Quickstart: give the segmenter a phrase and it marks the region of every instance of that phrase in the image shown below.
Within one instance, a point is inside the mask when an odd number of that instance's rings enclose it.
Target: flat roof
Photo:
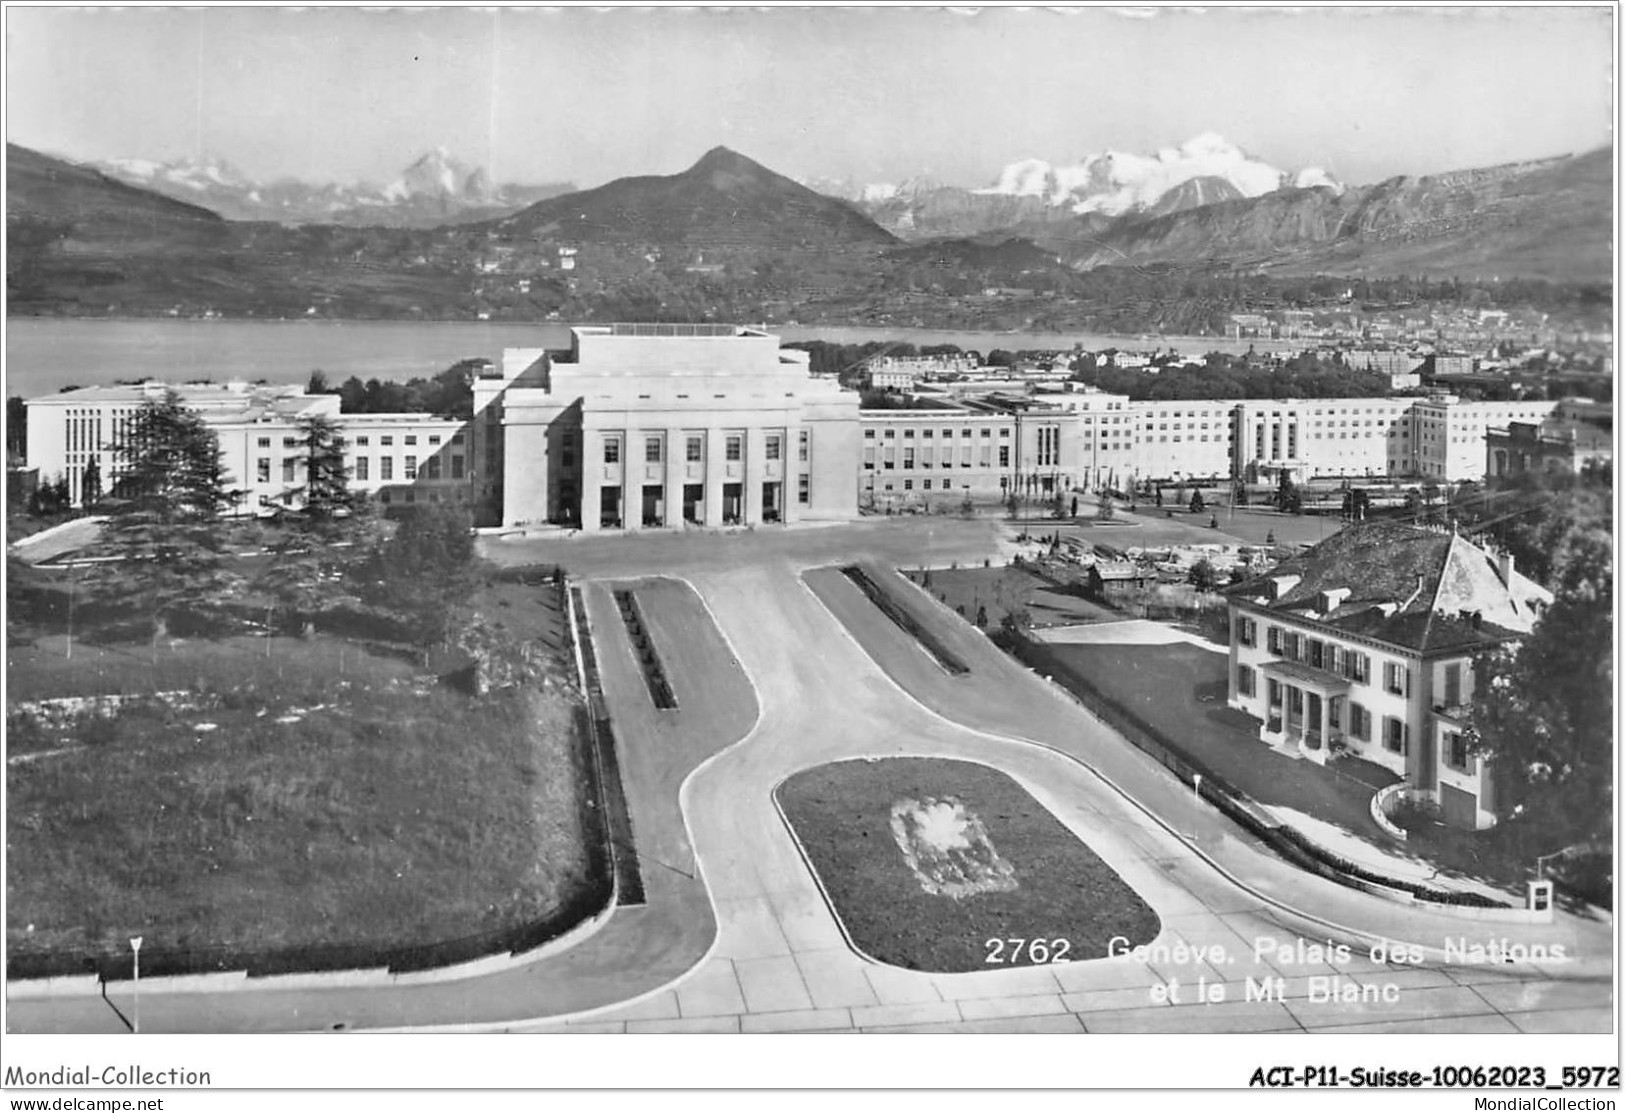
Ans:
[[[769,333],[735,324],[692,323],[655,323],[619,322],[606,325],[573,326],[572,332],[583,335],[631,338],[698,338],[767,337]]]

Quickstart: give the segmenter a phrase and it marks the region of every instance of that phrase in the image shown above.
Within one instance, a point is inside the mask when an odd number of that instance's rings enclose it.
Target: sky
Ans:
[[[1051,9],[897,8],[360,8],[356,7],[10,8],[6,9],[6,124],[8,141],[72,159],[220,157],[256,179],[389,182],[419,154],[439,146],[505,182],[571,181],[586,188],[623,175],[677,173],[713,146],[726,145],[786,175],[870,183],[921,177],[972,188],[993,183],[1004,165],[1029,157],[1065,165],[1104,149],[1150,153],[1213,131],[1281,170],[1318,166],[1353,184],[1593,149],[1613,141],[1612,7],[1494,7],[1187,8],[1150,6]]]

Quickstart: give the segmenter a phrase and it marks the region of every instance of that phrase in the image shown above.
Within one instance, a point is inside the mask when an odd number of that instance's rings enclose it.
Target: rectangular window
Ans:
[[[1332,728],[1341,728],[1343,697],[1330,697],[1326,701],[1328,726]]]
[[[393,479],[393,457],[389,456],[384,456],[380,458],[380,480],[389,481]]]
[[[801,430],[798,435],[798,457],[799,461],[804,463],[809,461],[810,457],[810,431],[806,430]]]
[[[1385,717],[1384,740],[1384,747],[1391,752],[1403,754],[1407,751],[1409,727],[1407,723],[1400,719],[1392,717]]]
[[[358,481],[367,481],[369,478],[369,459],[366,457],[358,457],[355,462],[354,471],[354,479]]]
[[[1309,639],[1308,646],[1307,663],[1316,668],[1325,668],[1325,644],[1318,639]]]
[[[933,481],[929,478],[925,478],[922,485],[924,490],[931,490]]]
[[[259,437],[257,443],[259,448],[271,448],[271,438],[267,437]]]
[[[413,455],[406,455],[404,463],[404,478],[409,481],[417,479],[417,457]]]
[[[1384,666],[1384,687],[1386,691],[1392,694],[1403,696],[1408,694],[1409,669],[1404,665],[1387,661]]]
[[[408,434],[404,436],[404,444],[410,446],[415,446],[417,443],[417,438],[415,434]]]
[[[686,440],[686,461],[693,463],[701,462],[703,458],[703,439],[698,436],[688,436]]]
[[[915,449],[911,446],[903,448],[903,458],[902,465],[905,470],[912,470],[915,466]]]
[[[1001,469],[1010,467],[1009,460],[1009,445],[999,445],[999,456],[998,465]]]
[[[742,435],[736,434],[729,434],[725,442],[725,460],[729,462],[737,462],[741,460],[743,439]]]
[[[256,460],[256,476],[257,482],[266,483],[270,482],[271,468],[271,458],[263,457]]]
[[[1277,708],[1281,706],[1283,701],[1282,692],[1282,686],[1277,680],[1270,678],[1267,682],[1268,703],[1270,707]]]
[[[370,446],[370,436],[366,435],[359,435],[354,438],[356,446]]]
[[[604,443],[604,464],[618,464],[620,460],[620,441],[616,438],[607,438]]]
[[[903,488],[905,491],[909,491],[913,490],[913,479],[905,479],[903,483]]]
[[[296,437],[284,437],[282,442],[284,449],[291,449],[300,447],[301,443],[300,439]]]
[[[393,446],[393,435],[382,435],[380,438],[380,442],[382,446]]]
[[[439,445],[441,442],[441,435],[437,434],[430,434],[428,437],[428,443],[431,445]]]
[[[645,462],[649,464],[661,463],[662,458],[662,441],[660,437],[647,437],[645,443]]]
[[[282,476],[283,482],[288,483],[296,482],[296,460],[291,458],[283,459]]]
[[[1349,729],[1352,736],[1362,741],[1369,741],[1371,737],[1371,718],[1365,707],[1352,701],[1349,705]]]
[[[465,459],[463,455],[454,455],[450,457],[451,465],[451,477],[454,479],[463,479],[465,475]]]
[[[764,441],[764,447],[765,459],[769,461],[776,461],[781,459],[781,437],[776,434],[769,434]]]
[[[804,473],[798,476],[798,502],[804,506],[810,503],[810,477]]]
[[[1238,641],[1240,645],[1248,647],[1255,647],[1257,630],[1256,623],[1252,618],[1241,617],[1238,622]]]
[[[1444,734],[1444,744],[1442,748],[1446,756],[1447,764],[1454,768],[1462,770],[1469,770],[1471,759],[1465,738],[1458,732],[1451,731]]]
[[[1455,707],[1460,705],[1462,701],[1462,667],[1460,663],[1452,663],[1446,665],[1444,669],[1444,693],[1443,704],[1447,707]]]
[[[438,480],[441,476],[441,462],[438,456],[431,456],[424,461],[423,470],[423,477],[428,480]]]
[[[1252,697],[1256,692],[1256,679],[1255,672],[1251,667],[1239,664],[1237,672],[1237,689],[1239,696]]]
[[[1281,642],[1282,644],[1281,631],[1279,627],[1271,626],[1266,629],[1267,648],[1269,652],[1276,655],[1280,655],[1282,651]]]

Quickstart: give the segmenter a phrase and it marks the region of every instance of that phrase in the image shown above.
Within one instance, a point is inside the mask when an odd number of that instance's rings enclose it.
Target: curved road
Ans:
[[[388,1027],[596,1031],[885,1030],[1200,1031],[1204,1030],[1607,1031],[1612,1023],[1612,928],[1565,917],[1546,930],[1468,922],[1391,903],[1304,875],[1253,846],[1165,772],[1054,690],[969,633],[981,690],[946,718],[925,706],[954,706],[894,666],[890,676],[803,581],[801,571],[864,550],[896,565],[971,561],[995,549],[991,524],[946,522],[767,532],[756,537],[659,537],[516,545],[500,553],[511,562],[552,558],[602,581],[666,574],[693,584],[754,688],[761,715],[751,732],[684,780],[679,798],[717,930],[708,952],[698,885],[660,884],[660,870],[645,868],[651,906],[618,910],[602,930],[575,948],[530,962],[492,962],[476,977],[411,985],[289,978],[239,991],[188,993],[154,984],[142,991],[143,1030],[214,1031]],[[849,949],[771,801],[772,787],[798,769],[847,757],[886,754],[940,755],[981,761],[1011,774],[1135,888],[1163,920],[1154,960],[1115,959],[952,975],[916,973],[866,961]],[[1558,966],[1386,966],[1368,959],[1362,936],[1430,942],[1447,933],[1479,941],[1506,936],[1563,940],[1577,961]],[[113,1011],[93,996],[12,997],[13,1031],[122,1031]],[[1310,979],[1336,976],[1357,997],[1388,989],[1390,1001],[1313,1001]],[[1326,963],[1297,943],[1351,942],[1349,961]],[[1355,930],[1351,936],[1268,903],[1271,895]],[[1222,1003],[1194,1001],[1197,980],[1225,987]],[[1246,1001],[1247,979],[1276,986],[1270,999]],[[1153,988],[1178,980],[1178,1002],[1153,997]]]

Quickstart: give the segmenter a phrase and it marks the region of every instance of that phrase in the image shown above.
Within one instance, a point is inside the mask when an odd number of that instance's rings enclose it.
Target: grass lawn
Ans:
[[[154,666],[151,644],[75,646],[70,661],[60,634],[8,649],[8,756],[40,755],[7,762],[8,955],[125,953],[129,936],[144,935],[147,953],[214,949],[239,954],[305,946],[402,946],[455,938],[547,918],[593,885],[581,803],[587,789],[575,718],[579,700],[567,659],[553,657],[539,682],[474,698],[399,658],[326,634],[307,639],[243,637],[164,641]],[[478,601],[488,624],[501,623],[516,637],[545,639],[555,627],[551,589],[513,585],[489,587]],[[111,720],[85,714],[54,724],[25,706],[42,698],[135,692]],[[150,692],[182,693],[167,702]]]
[[[1259,803],[1294,808],[1379,842],[1384,837],[1369,815],[1369,799],[1381,787],[1400,778],[1380,766],[1350,758],[1324,767],[1275,753],[1257,738],[1257,721],[1227,706],[1227,656],[1187,643],[1155,645],[1097,644],[1051,644],[1043,647],[1057,666],[1055,680],[1072,688],[1080,677],[1120,707],[1133,712],[1172,746],[1208,766]]]
[[[796,774],[779,786],[774,794],[854,945],[877,961],[937,973],[1001,968],[989,962],[990,940],[1045,939],[1071,961],[1103,957],[1112,936],[1124,936],[1134,945],[1151,941],[1161,929],[1157,915],[1118,875],[1009,776],[978,764],[927,757],[834,762]]]
[[[932,569],[928,574],[904,570],[910,579],[973,622],[979,607],[986,607],[988,629],[997,630],[1005,614],[1019,607],[1027,609],[1035,626],[1069,625],[1092,622],[1121,620],[1126,616],[1088,600],[1078,591],[1055,587],[1026,568],[1010,566],[999,568]]]

